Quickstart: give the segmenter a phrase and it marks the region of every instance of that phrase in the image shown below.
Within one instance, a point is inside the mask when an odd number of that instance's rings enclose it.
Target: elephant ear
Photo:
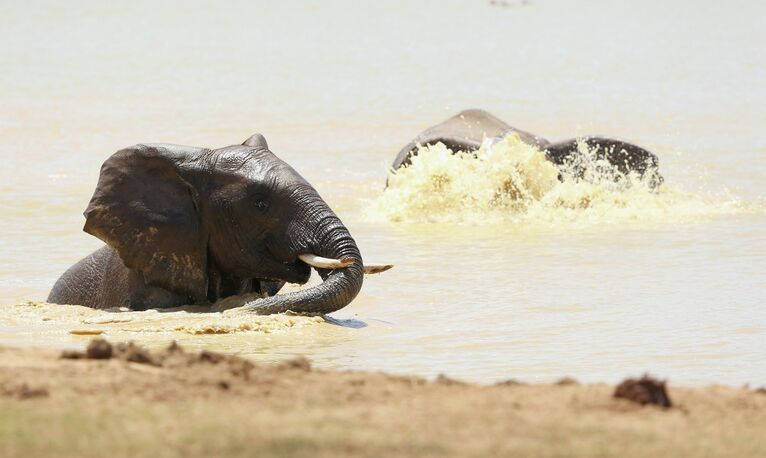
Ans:
[[[649,170],[657,169],[659,162],[657,156],[643,148],[633,144],[619,140],[602,137],[591,136],[578,139],[572,139],[548,145],[546,153],[548,159],[558,165],[562,165],[578,154],[578,141],[584,141],[589,148],[595,148],[596,157],[607,161],[623,173],[635,171],[642,175]]]
[[[116,152],[103,164],[96,190],[85,212],[86,221],[84,231],[101,239],[114,249],[127,267],[142,273],[146,284],[186,295],[194,302],[203,301],[207,293],[206,257],[207,245],[198,209],[196,190],[181,176],[179,165],[186,156],[182,151],[155,146],[139,145]]]
[[[641,176],[651,188],[655,189],[663,183],[664,179],[659,172],[659,161],[656,155],[641,147],[624,141],[609,138],[592,136],[578,139],[572,139],[548,145],[546,149],[546,157],[555,164],[560,166],[569,163],[579,155],[578,143],[583,140],[588,147],[595,149],[595,157],[600,160],[606,160],[620,172],[624,174],[635,172]],[[585,167],[575,163],[574,171],[577,177],[582,177],[585,171]]]
[[[254,147],[262,149],[267,149],[269,148],[266,140],[264,136],[259,133],[255,133],[242,143],[243,146],[247,146]]]

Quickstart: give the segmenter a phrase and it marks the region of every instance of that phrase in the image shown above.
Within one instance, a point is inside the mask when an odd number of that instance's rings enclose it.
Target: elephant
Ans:
[[[658,172],[658,158],[652,153],[643,148],[623,141],[597,136],[591,136],[552,143],[544,138],[516,128],[512,127],[487,111],[479,109],[467,109],[441,123],[426,129],[400,150],[391,167],[395,171],[401,167],[411,164],[411,157],[416,154],[418,145],[431,145],[441,142],[454,152],[459,151],[470,152],[478,150],[485,138],[497,139],[511,133],[517,133],[522,141],[544,151],[547,159],[560,168],[571,163],[578,153],[578,140],[585,141],[590,148],[595,150],[596,158],[609,161],[621,174],[636,172],[642,177],[649,173],[649,185],[653,188],[657,187],[665,180]],[[582,178],[584,168],[575,166],[572,170],[577,178]]]
[[[52,303],[84,305],[95,308],[126,307],[133,310],[173,307],[190,304],[212,304],[219,300],[238,295],[262,297],[244,307],[258,314],[283,313],[327,314],[351,303],[362,287],[365,267],[358,247],[348,230],[319,194],[300,174],[270,151],[265,138],[256,133],[241,144],[215,149],[167,144],[139,144],[117,151],[103,163],[95,191],[85,212],[84,231],[107,243],[68,269],[54,285],[47,300]],[[311,271],[313,266],[323,279],[323,283],[303,290],[276,295],[286,282],[302,284],[308,281]],[[374,273],[390,266],[369,266],[368,272]]]

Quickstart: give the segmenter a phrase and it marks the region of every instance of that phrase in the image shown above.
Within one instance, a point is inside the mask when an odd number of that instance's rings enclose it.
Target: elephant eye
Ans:
[[[265,212],[269,207],[269,203],[264,200],[257,199],[259,200],[255,200],[254,205],[257,209]]]

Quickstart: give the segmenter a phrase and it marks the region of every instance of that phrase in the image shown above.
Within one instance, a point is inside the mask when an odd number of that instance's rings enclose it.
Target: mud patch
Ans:
[[[666,408],[672,407],[672,403],[666,391],[666,382],[658,380],[645,375],[639,379],[626,379],[617,386],[613,396],[616,398],[622,398],[643,405],[651,404],[660,406]]]
[[[21,383],[16,385],[7,384],[0,385],[0,396],[22,400],[38,398],[46,398],[49,396],[49,392],[46,387],[38,386],[31,386],[26,383]]]
[[[440,372],[434,380],[434,383],[451,386],[463,386],[468,385],[466,382],[452,378]]]
[[[192,353],[187,352],[175,342],[163,349],[151,351],[132,342],[112,344],[103,339],[94,339],[88,345],[85,351],[78,351],[64,350],[59,356],[64,359],[113,359],[128,362],[166,368],[174,368],[189,367],[202,364],[207,365],[227,367],[232,374],[247,374],[256,365],[248,360],[233,355],[229,355],[208,351],[204,351]],[[301,366],[306,370],[310,370],[310,364],[303,357],[303,361],[296,363],[291,360],[285,363],[295,367]]]
[[[495,386],[508,386],[506,387],[515,386],[522,386],[526,385],[526,383],[516,379],[508,379],[495,383]]]

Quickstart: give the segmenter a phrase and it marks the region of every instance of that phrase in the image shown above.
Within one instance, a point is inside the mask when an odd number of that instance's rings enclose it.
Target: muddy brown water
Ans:
[[[288,6],[255,3],[212,9],[193,2],[179,16],[175,5],[82,3],[77,7],[47,1],[34,8],[25,3],[8,4],[0,20],[0,304],[0,344],[79,347],[92,337],[70,331],[99,331],[112,340],[132,339],[156,348],[176,338],[189,346],[276,360],[303,353],[319,367],[369,369],[490,382],[509,378],[549,382],[567,374],[580,380],[613,382],[647,372],[678,384],[757,383],[766,379],[762,356],[766,350],[766,212],[766,143],[762,131],[766,112],[766,30],[761,26],[766,7],[757,1],[699,6],[686,0],[662,5],[598,1],[585,4],[541,0],[499,9],[486,2],[387,2],[360,6],[335,1],[304,5],[300,15]],[[353,304],[331,316],[342,325],[297,317],[262,318],[177,312],[111,313],[18,303],[43,300],[58,275],[101,243],[82,232],[82,213],[93,190],[101,162],[117,149],[142,141],[218,146],[240,142],[256,131],[264,132],[273,150],[311,181],[353,232],[367,259],[397,264],[393,270],[369,279]],[[628,139],[657,153],[666,181],[661,193],[619,192],[602,187],[555,188],[561,205],[543,201],[549,190],[522,208],[486,208],[487,199],[467,208],[461,196],[499,176],[485,164],[470,164],[470,173],[438,158],[399,188],[400,196],[381,195],[387,167],[401,147],[424,128],[468,107],[483,107],[513,125],[554,140],[592,133]],[[417,186],[456,176],[448,201],[418,200]],[[460,263],[442,262],[444,252],[460,257]]]

